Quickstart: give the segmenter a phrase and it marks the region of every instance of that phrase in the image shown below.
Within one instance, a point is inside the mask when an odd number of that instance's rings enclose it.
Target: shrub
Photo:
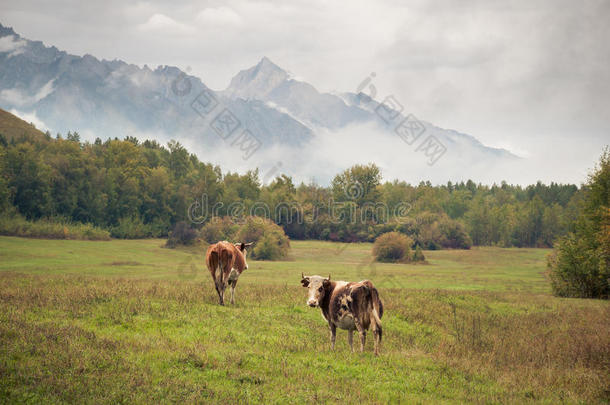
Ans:
[[[207,243],[215,243],[224,240],[232,240],[234,237],[239,227],[232,219],[231,217],[225,217],[221,218],[215,216],[212,220],[205,224],[201,230],[201,236]]]
[[[270,234],[268,235],[263,235],[256,244],[252,252],[252,257],[253,257],[259,260],[275,260],[286,255],[282,251],[281,244],[276,234]]]
[[[417,245],[417,246],[413,255],[413,256],[412,260],[415,262],[423,262],[426,260],[424,255],[423,251],[419,245]]]
[[[411,247],[414,241],[407,236],[397,232],[389,232],[384,234],[383,234],[376,239],[373,248],[373,254],[376,260],[380,262],[407,262],[411,260]]]
[[[440,241],[441,248],[460,249],[469,249],[472,245],[472,241],[463,224],[455,220],[447,218],[440,222],[439,228],[441,236]]]
[[[0,216],[0,235],[55,239],[97,240],[110,240],[110,233],[107,231],[94,226],[90,224],[74,223],[61,218],[45,218],[35,221],[29,221],[20,215],[15,213],[8,213]]]
[[[247,243],[254,242],[254,247],[249,253],[250,258],[264,260],[276,260],[284,258],[288,255],[289,247],[289,240],[282,227],[267,219],[260,217],[246,217],[241,224],[235,223],[231,217],[226,217],[222,218],[215,218],[206,224],[201,231],[201,235],[204,240],[209,243],[215,243],[222,240],[226,240],[234,242],[243,242]]]
[[[472,240],[461,222],[451,219],[445,214],[438,214],[427,212],[423,212],[416,217],[416,228],[404,233],[414,237],[418,245],[430,250],[445,249],[469,249],[472,245]]]
[[[163,235],[162,226],[155,223],[144,224],[140,218],[136,216],[137,217],[125,217],[120,219],[118,225],[110,228],[110,233],[112,237],[123,239],[140,239],[154,237],[158,237]]]
[[[282,228],[270,220],[260,217],[247,217],[244,224],[240,226],[235,236],[234,240],[238,242],[255,242],[251,254],[252,259],[269,260],[276,260],[284,258],[288,255],[290,245],[289,240]]]
[[[610,248],[607,244],[610,240],[610,149],[606,149],[602,155],[599,165],[589,177],[585,190],[585,196],[579,216],[574,227],[575,231],[560,239],[555,244],[555,248],[548,260],[551,282],[554,294],[569,297],[594,298],[610,298]]]
[[[192,245],[195,241],[198,235],[197,231],[189,226],[189,224],[184,221],[179,221],[181,222],[176,223],[174,227],[170,233],[168,239],[166,243],[166,247],[174,248],[178,245]]]
[[[552,270],[550,274],[552,288],[555,295],[566,297],[597,298],[608,298],[608,279],[610,275],[607,268],[603,269],[602,252],[598,249],[591,249],[585,239],[577,238],[573,233],[557,241],[555,250],[548,256],[548,266]]]
[[[237,242],[243,242],[248,243],[253,242],[257,243],[263,236],[271,221],[265,219],[260,217],[247,217],[239,226],[234,236],[234,240]],[[278,225],[272,224],[276,226]]]

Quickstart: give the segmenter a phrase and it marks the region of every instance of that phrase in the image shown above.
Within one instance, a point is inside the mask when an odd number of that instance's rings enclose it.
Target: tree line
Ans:
[[[87,224],[109,230],[114,238],[165,237],[177,223],[186,222],[198,230],[212,220],[212,215],[206,215],[203,221],[194,221],[190,213],[194,203],[205,196],[207,207],[214,208],[213,216],[230,216],[265,215],[282,227],[291,239],[316,239],[349,242],[372,241],[383,233],[395,231],[408,236],[423,249],[468,248],[472,245],[489,245],[527,247],[550,247],[555,239],[573,232],[583,192],[575,185],[537,183],[526,187],[507,184],[481,185],[471,181],[433,186],[429,181],[415,185],[402,181],[383,181],[380,169],[374,164],[356,165],[336,175],[329,186],[312,183],[295,184],[290,176],[280,175],[268,184],[262,184],[258,170],[242,173],[222,172],[219,167],[201,161],[178,142],[172,140],[165,146],[150,140],[141,142],[133,137],[82,142],[77,132],[53,138],[48,133],[43,137],[25,135],[8,139],[0,135],[0,211],[5,215],[20,215],[29,220],[48,218]]]

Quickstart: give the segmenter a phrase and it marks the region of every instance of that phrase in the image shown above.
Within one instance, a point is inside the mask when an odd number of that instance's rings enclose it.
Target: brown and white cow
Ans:
[[[381,318],[383,314],[383,305],[379,297],[378,292],[370,280],[365,280],[358,282],[332,281],[328,278],[324,278],[320,276],[302,276],[301,284],[309,290],[307,304],[311,307],[320,307],[323,316],[328,323],[330,330],[331,347],[334,351],[337,327],[348,331],[348,342],[353,353],[353,333],[356,329],[360,335],[361,351],[364,351],[366,332],[371,325],[375,338],[374,347],[375,355],[379,355],[379,348],[382,337],[382,331]]]
[[[231,287],[231,304],[234,304],[234,300],[235,288],[239,277],[244,270],[249,269],[246,261],[247,249],[253,243],[243,243],[235,244],[225,241],[221,241],[208,247],[206,254],[206,264],[210,272],[215,283],[215,287],[219,297],[219,301],[220,305],[224,305],[224,294],[227,284]]]

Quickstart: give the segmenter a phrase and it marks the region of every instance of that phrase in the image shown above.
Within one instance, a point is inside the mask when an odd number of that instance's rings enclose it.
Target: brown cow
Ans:
[[[320,276],[302,276],[301,284],[309,290],[307,305],[311,307],[320,307],[323,316],[328,322],[331,334],[331,346],[334,351],[337,327],[348,331],[348,342],[353,353],[353,331],[357,330],[359,334],[361,343],[361,351],[364,351],[366,332],[371,324],[375,338],[374,347],[375,355],[379,355],[379,346],[381,342],[382,334],[381,318],[383,314],[383,305],[379,297],[377,290],[369,279],[358,282],[331,281],[330,277],[324,278]]]
[[[247,249],[253,243],[247,243],[233,244],[226,241],[221,241],[208,247],[206,254],[206,264],[210,272],[215,283],[215,287],[219,297],[219,301],[220,305],[224,305],[224,294],[227,284],[231,287],[231,304],[234,304],[234,298],[235,288],[239,277],[244,270],[249,269],[246,261]]]

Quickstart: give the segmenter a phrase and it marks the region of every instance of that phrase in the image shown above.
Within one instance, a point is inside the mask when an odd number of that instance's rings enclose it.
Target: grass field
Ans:
[[[610,401],[610,306],[607,301],[552,298],[544,273],[547,250],[480,248],[464,251],[426,252],[429,265],[371,264],[369,244],[340,244],[294,240],[290,260],[282,262],[251,262],[239,281],[235,306],[219,307],[211,279],[203,265],[202,248],[175,250],[162,248],[163,240],[150,240],[93,242],[0,237],[0,399],[4,402],[144,403],[181,401],[223,403],[243,402],[294,403],[351,401],[420,403],[437,402],[483,402],[602,403]],[[305,307],[305,290],[299,285],[300,274],[331,274],[333,279],[371,279],[379,289],[385,305],[383,341],[380,358],[373,357],[371,335],[365,353],[349,354],[346,333],[339,330],[335,352],[329,350],[328,331],[319,310]]]

